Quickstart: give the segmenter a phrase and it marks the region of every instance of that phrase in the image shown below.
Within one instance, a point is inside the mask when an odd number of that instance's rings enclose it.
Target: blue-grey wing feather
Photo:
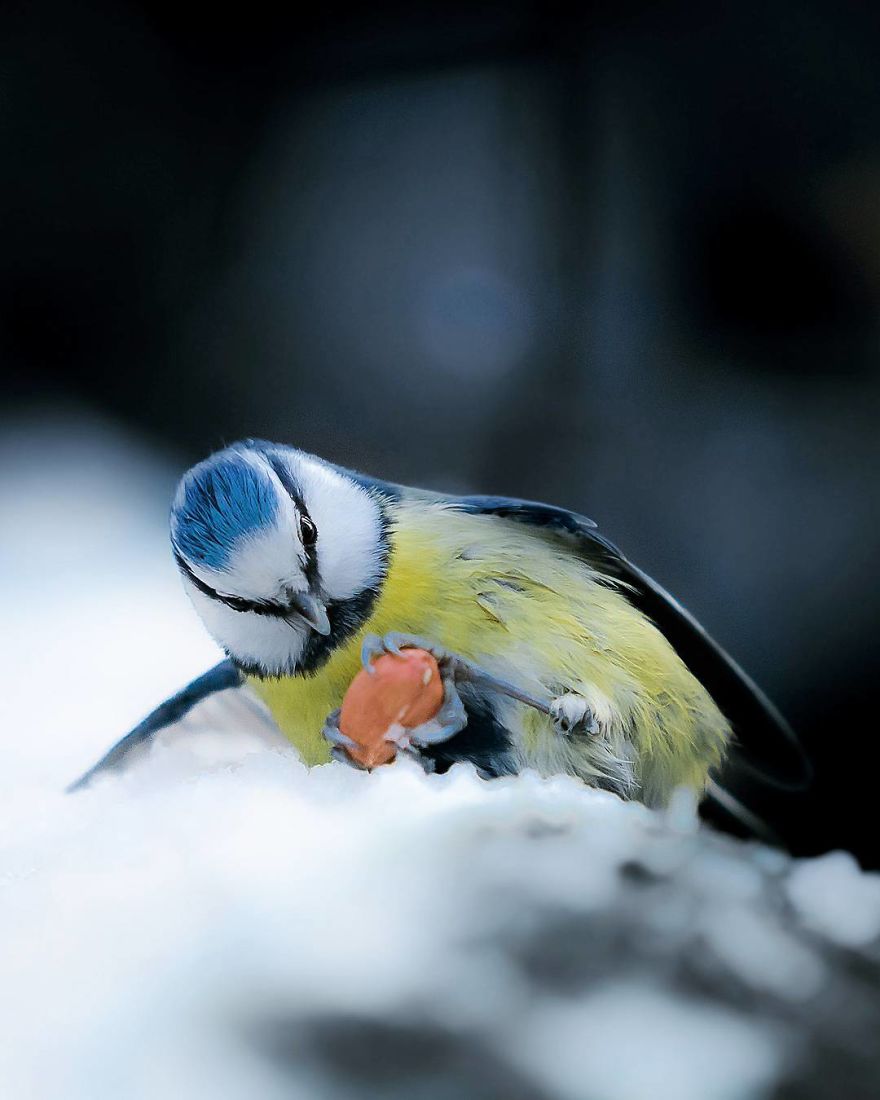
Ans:
[[[84,788],[99,774],[120,769],[132,754],[152,741],[158,733],[184,718],[196,705],[209,696],[219,692],[240,686],[242,682],[241,674],[231,660],[227,659],[215,666],[157,707],[129,733],[122,738],[90,769],[67,788],[71,792]]]

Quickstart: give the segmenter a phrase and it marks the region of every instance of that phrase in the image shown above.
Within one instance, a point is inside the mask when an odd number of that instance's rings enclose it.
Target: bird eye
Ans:
[[[315,525],[309,516],[303,514],[300,518],[300,530],[302,542],[305,547],[310,547],[315,545],[318,533]]]

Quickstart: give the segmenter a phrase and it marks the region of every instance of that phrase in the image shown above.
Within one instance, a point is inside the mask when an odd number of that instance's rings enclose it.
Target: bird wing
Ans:
[[[203,739],[206,732],[219,733],[228,730],[264,737],[273,724],[263,717],[262,709],[246,688],[241,674],[229,658],[215,666],[158,706],[132,730],[118,741],[96,764],[67,788],[70,792],[86,788],[97,776],[125,770],[148,752],[155,743],[172,736],[178,741],[189,734]],[[217,706],[207,705],[205,701],[227,692]]]
[[[612,582],[624,584],[627,598],[658,627],[698,680],[704,685],[735,730],[734,751],[740,762],[770,784],[787,789],[802,789],[809,783],[811,767],[795,734],[780,712],[747,674],[680,603],[598,531],[593,520],[558,507],[530,501],[491,496],[444,497],[466,513],[493,515],[570,536],[579,553],[601,574]]]

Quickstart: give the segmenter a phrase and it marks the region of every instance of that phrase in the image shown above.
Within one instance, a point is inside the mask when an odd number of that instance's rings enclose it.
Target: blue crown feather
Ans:
[[[227,455],[223,458],[211,459],[194,468],[186,477],[182,504],[173,509],[174,542],[179,552],[190,561],[218,570],[225,567],[235,546],[241,539],[274,522],[278,509],[276,492],[270,480],[250,463]]]

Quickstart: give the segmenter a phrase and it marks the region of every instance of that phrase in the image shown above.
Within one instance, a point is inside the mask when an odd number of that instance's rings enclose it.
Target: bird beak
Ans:
[[[324,603],[309,593],[297,593],[290,598],[290,610],[300,619],[304,620],[310,627],[321,635],[328,636],[332,631]]]

